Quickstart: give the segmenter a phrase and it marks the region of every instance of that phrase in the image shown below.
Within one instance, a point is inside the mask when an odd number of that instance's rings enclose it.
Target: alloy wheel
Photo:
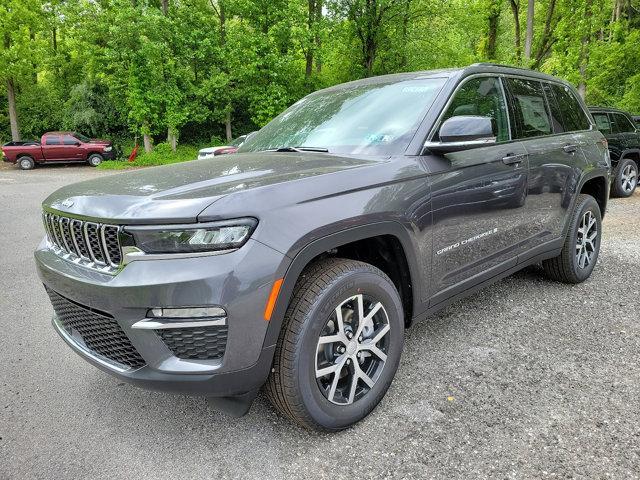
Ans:
[[[598,235],[598,231],[596,218],[589,209],[582,217],[577,233],[576,252],[576,257],[578,265],[581,269],[587,268],[592,263],[596,250],[596,243]]]
[[[343,301],[331,315],[320,335],[317,343],[315,372],[317,383],[323,395],[332,403],[342,405],[349,405],[362,398],[373,388],[380,376],[387,360],[388,348],[390,344],[390,329],[389,318],[382,303],[367,295],[358,294]]]
[[[622,172],[621,181],[622,189],[627,193],[631,193],[635,188],[637,184],[637,171],[633,164],[629,164],[625,166]]]

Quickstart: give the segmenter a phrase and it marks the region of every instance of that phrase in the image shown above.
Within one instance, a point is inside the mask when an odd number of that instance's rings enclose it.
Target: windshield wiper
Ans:
[[[313,152],[329,152],[328,148],[318,147],[310,147],[302,146],[298,147],[286,146],[284,147],[278,147],[280,148],[266,150],[266,151],[281,152],[306,152],[304,151]]]

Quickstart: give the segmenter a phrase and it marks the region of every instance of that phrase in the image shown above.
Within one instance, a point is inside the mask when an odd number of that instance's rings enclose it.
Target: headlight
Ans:
[[[104,153],[105,152],[109,152],[112,151],[113,146],[107,146],[103,148]]]
[[[132,235],[136,247],[146,253],[153,254],[180,253],[189,253],[236,249],[241,247],[247,241],[257,224],[257,220],[252,218],[234,220],[196,225],[188,225],[157,227],[129,227],[125,230]]]

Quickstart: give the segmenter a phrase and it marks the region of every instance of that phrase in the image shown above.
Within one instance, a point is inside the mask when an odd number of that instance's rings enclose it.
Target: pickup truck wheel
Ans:
[[[336,431],[346,428],[364,418],[376,407],[387,391],[397,370],[403,345],[404,319],[401,299],[393,283],[383,272],[370,264],[346,259],[326,259],[313,264],[301,277],[294,291],[293,297],[285,316],[280,337],[277,343],[273,368],[266,385],[267,396],[279,411],[297,424],[309,429]]]
[[[620,162],[616,171],[613,188],[613,192],[615,196],[625,198],[631,196],[635,191],[638,181],[638,166],[634,160],[630,159],[622,159]]]
[[[27,156],[23,156],[23,157],[18,158],[17,163],[20,169],[25,170],[30,170],[34,168],[35,167],[35,163],[33,159],[32,158]]]
[[[543,267],[547,275],[554,280],[566,283],[581,283],[590,276],[597,261],[600,247],[602,227],[601,212],[598,204],[594,198],[589,195],[581,194],[578,198],[571,218],[569,228],[561,254],[551,259],[543,261]]]
[[[102,163],[103,159],[102,155],[97,154],[93,154],[91,155],[90,155],[87,161],[91,166],[96,167]]]

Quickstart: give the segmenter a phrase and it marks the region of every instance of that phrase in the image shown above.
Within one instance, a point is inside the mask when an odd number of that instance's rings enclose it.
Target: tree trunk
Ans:
[[[166,16],[168,15],[169,1],[170,0],[162,0],[162,11],[164,16]]]
[[[586,99],[588,72],[587,72],[589,61],[589,53],[592,31],[591,33],[592,25],[592,6],[593,0],[585,0],[584,15],[586,22],[586,30],[583,34],[581,44],[579,64],[580,81],[578,87],[578,92],[583,99]]]
[[[146,153],[151,153],[153,150],[153,140],[150,134],[146,133],[143,133],[143,139],[144,149]]]
[[[226,139],[228,142],[232,140],[232,131],[231,114],[230,107],[229,105],[229,110],[226,115],[225,122],[226,135]]]
[[[167,141],[170,145],[173,152],[176,152],[177,148],[177,132],[175,128],[173,127],[168,127]]]
[[[313,52],[314,48],[312,44],[311,37],[308,37],[308,42],[305,53],[306,68],[305,69],[305,78],[309,79],[312,74],[313,70]],[[314,28],[315,15],[316,11],[315,4],[315,0],[308,0],[307,28],[310,35]]]
[[[538,44],[539,47],[535,55],[535,60],[531,68],[538,69],[546,55],[551,51],[551,47],[555,41],[554,34],[555,27],[552,25],[553,21],[556,3],[556,0],[550,0],[549,3],[543,33],[540,41]]]
[[[485,49],[485,57],[490,60],[496,58],[496,46],[500,13],[500,8],[501,0],[493,0],[490,6],[490,10],[488,18],[488,31]]]
[[[323,17],[322,12],[323,4],[323,0],[315,0],[315,6],[316,10],[315,19],[316,24],[315,41],[316,55],[315,53],[316,61],[315,59],[316,67],[316,72],[321,74],[322,66],[322,61],[320,53],[321,46],[320,25],[317,23],[321,22]]]
[[[534,9],[535,7],[534,0],[528,0],[527,14],[526,29],[525,44],[524,51],[525,59],[528,60],[531,58],[532,45],[533,41],[534,17]]]
[[[521,46],[521,30],[519,16],[519,3],[515,0],[510,0],[510,3],[514,19],[514,43],[517,63],[520,64],[522,55]]]
[[[7,93],[9,113],[11,134],[13,141],[20,141],[21,138],[17,113],[15,95],[15,89],[13,79],[9,78],[7,81]]]

